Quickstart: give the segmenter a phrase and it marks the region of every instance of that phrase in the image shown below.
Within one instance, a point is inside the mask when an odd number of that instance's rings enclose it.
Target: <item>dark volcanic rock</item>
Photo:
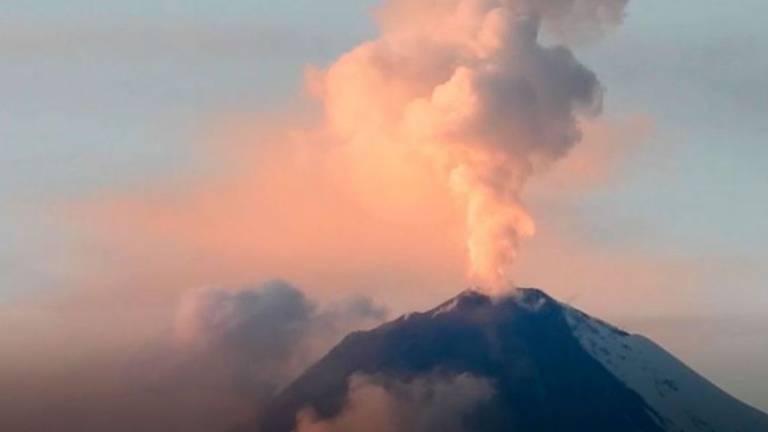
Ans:
[[[663,431],[654,410],[636,393],[628,388],[582,348],[569,327],[563,307],[541,291],[521,288],[511,297],[494,299],[474,291],[467,291],[431,311],[407,315],[372,330],[351,334],[274,399],[266,413],[258,420],[237,430],[265,432],[289,432],[294,429],[296,416],[302,409],[312,408],[321,419],[337,416],[344,406],[348,391],[348,379],[355,374],[385,376],[405,381],[432,374],[467,374],[486,379],[494,385],[493,398],[481,403],[463,419],[466,431],[489,432],[501,431],[534,432],[578,431],[603,432]]]

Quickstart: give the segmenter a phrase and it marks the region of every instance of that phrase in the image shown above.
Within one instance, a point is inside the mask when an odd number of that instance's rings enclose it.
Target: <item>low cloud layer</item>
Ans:
[[[407,381],[403,381],[381,376],[356,375],[350,378],[346,406],[336,418],[319,420],[311,410],[306,410],[299,414],[297,432],[356,432],[362,430],[373,432],[463,432],[465,416],[477,405],[491,398],[494,392],[492,384],[486,380],[465,374],[453,376],[430,376]]]

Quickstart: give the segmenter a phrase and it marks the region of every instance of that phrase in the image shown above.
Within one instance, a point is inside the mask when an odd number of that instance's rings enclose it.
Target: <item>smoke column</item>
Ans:
[[[579,118],[600,114],[603,90],[595,74],[576,60],[564,41],[594,36],[621,21],[626,0],[390,0],[377,13],[380,36],[354,48],[325,70],[309,73],[309,88],[322,101],[330,130],[353,149],[369,149],[376,146],[415,148],[434,164],[435,171],[451,189],[465,214],[469,270],[472,281],[497,290],[510,283],[510,271],[522,240],[534,234],[535,226],[521,199],[528,178],[565,155],[581,138]],[[547,46],[540,41],[543,31],[556,43]]]

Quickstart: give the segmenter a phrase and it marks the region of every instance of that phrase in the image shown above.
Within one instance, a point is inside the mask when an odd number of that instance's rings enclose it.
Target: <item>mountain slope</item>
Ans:
[[[263,432],[290,432],[296,428],[296,418],[302,410],[310,409],[320,420],[338,417],[349,398],[350,378],[361,375],[385,377],[403,382],[437,374],[447,376],[465,374],[484,379],[493,384],[493,397],[477,405],[462,418],[463,430],[483,432],[508,431],[536,432],[579,431],[602,432],[643,432],[684,431],[751,432],[768,431],[766,417],[723,393],[647,340],[622,332],[559,303],[537,289],[519,289],[514,296],[494,299],[473,291],[468,291],[428,312],[410,314],[372,330],[351,334],[279,395],[260,419],[241,429]]]
[[[730,431],[737,432],[768,431],[768,416],[735,399],[698,374],[660,347],[643,336],[627,334],[572,308],[565,307],[565,314],[574,334],[586,350],[616,377],[641,396],[660,416],[666,431],[698,431],[707,432]]]

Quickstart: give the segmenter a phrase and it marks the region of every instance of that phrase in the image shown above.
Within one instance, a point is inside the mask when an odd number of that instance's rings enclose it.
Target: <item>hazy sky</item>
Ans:
[[[212,120],[224,115],[248,115],[283,110],[298,98],[305,64],[325,64],[374,32],[368,11],[375,0],[213,1],[10,1],[0,6],[0,230],[0,303],[5,310],[73,283],[72,267],[82,268],[85,258],[77,253],[83,242],[62,226],[58,206],[122,188],[149,188],[158,179],[189,174],[206,168],[199,146]],[[760,0],[738,2],[637,0],[630,3],[625,24],[603,42],[577,48],[577,55],[597,73],[607,89],[605,112],[607,119],[644,118],[650,124],[648,136],[630,149],[608,181],[573,192],[579,196],[564,203],[533,195],[529,203],[543,233],[551,225],[608,254],[654,256],[661,262],[689,263],[688,272],[665,286],[677,307],[661,308],[654,304],[665,300],[655,295],[644,306],[630,293],[636,312],[630,318],[606,307],[584,287],[575,302],[612,320],[653,337],[729,391],[762,408],[768,410],[768,318],[764,317],[768,306],[768,198],[768,122],[768,28],[763,24],[768,5]],[[606,264],[603,275],[596,272],[579,282],[621,281]],[[523,268],[524,283],[546,283],[548,277]],[[534,238],[530,254],[539,253]]]

